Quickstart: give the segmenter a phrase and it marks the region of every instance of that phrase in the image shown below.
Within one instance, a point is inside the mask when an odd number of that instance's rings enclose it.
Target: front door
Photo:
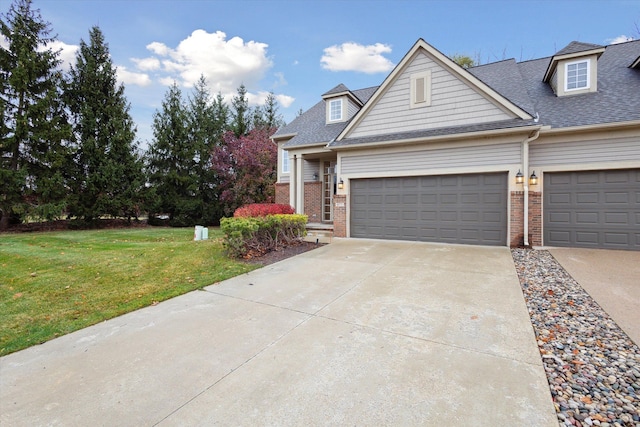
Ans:
[[[336,179],[335,172],[335,162],[325,161],[323,163],[323,184],[322,221],[325,222],[333,222],[333,196],[335,192]]]

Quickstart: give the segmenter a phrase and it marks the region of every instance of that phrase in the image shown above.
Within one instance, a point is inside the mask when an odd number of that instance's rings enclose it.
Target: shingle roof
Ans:
[[[604,46],[593,44],[580,42],[576,41],[573,41],[565,47],[556,53],[554,56],[558,56],[586,51],[603,48]]]
[[[513,58],[508,60],[484,65],[468,69],[469,72],[516,105],[530,114],[535,116],[535,111],[534,106],[526,90],[523,78],[516,62]]]
[[[557,97],[549,84],[542,81],[552,56],[518,63],[512,59],[475,67],[467,70],[472,74],[513,103],[533,116],[539,115],[539,124],[560,128],[640,120],[640,68],[629,68],[640,55],[640,40],[607,46],[598,61],[598,92],[569,96]],[[333,141],[349,123],[325,124],[326,114],[324,100],[320,102],[278,132],[273,136],[296,134],[284,147],[291,147],[327,143]],[[332,143],[333,147],[388,140],[441,135],[531,125],[533,121],[509,120],[487,124],[437,129],[401,134],[380,135],[367,138],[354,138]],[[559,55],[603,48],[599,45],[573,42],[555,54]],[[350,92],[364,103],[370,99],[377,87],[373,87]],[[326,94],[348,90],[345,85],[339,85]]]
[[[343,84],[340,84],[323,94],[321,95],[324,97],[328,95],[345,92],[350,90]]]
[[[538,125],[534,120],[511,119],[509,120],[468,125],[422,130],[388,134],[383,134],[365,137],[355,138],[345,138],[338,141],[334,141],[329,145],[332,147],[342,147],[365,143],[372,143],[388,141],[409,140],[421,138],[427,138],[440,136],[451,135],[493,130],[521,128]]]
[[[549,58],[545,58],[519,63],[518,65],[527,87],[528,94],[540,116],[540,122],[558,128],[602,124],[636,120],[640,120],[640,71],[628,67],[631,59],[640,55],[640,40],[607,46],[604,52],[598,61],[598,85],[597,92],[578,95],[557,97],[553,92],[550,86],[541,80],[548,64]]]
[[[291,122],[291,123],[280,129],[272,136],[276,138],[283,135],[297,134],[285,144],[285,147],[291,147],[305,145],[326,144],[335,139],[349,123],[348,121],[330,124],[326,124],[326,112],[325,101],[322,100]],[[352,94],[360,100],[363,104],[368,101],[378,87],[373,87],[352,91]],[[342,92],[350,90],[343,85],[340,85],[335,88],[343,87],[340,91]]]

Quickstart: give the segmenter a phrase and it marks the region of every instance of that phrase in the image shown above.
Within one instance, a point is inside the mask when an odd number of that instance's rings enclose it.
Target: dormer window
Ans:
[[[558,97],[570,95],[578,95],[593,92],[597,92],[597,86],[598,60],[605,50],[604,46],[583,43],[574,41],[558,52],[552,57],[544,76],[543,81],[549,84]]]
[[[331,122],[338,121],[342,121],[343,117],[342,99],[329,100],[329,121]]]
[[[565,72],[566,76],[566,91],[589,88],[589,60],[582,60],[584,61],[572,62],[565,64],[566,70]]]

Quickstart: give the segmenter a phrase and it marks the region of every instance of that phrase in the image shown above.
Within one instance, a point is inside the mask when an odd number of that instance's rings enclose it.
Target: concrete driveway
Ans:
[[[550,248],[549,251],[562,266],[582,287],[613,319],[637,345],[640,345],[640,292],[640,251],[630,251],[574,248]]]
[[[509,249],[350,239],[336,240],[332,244],[236,278],[100,324],[0,359],[0,425],[119,425],[392,425],[557,426],[554,407]]]

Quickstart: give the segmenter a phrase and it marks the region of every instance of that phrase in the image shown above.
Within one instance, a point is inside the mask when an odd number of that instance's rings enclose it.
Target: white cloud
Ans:
[[[291,106],[295,100],[296,99],[292,97],[287,95],[281,94],[277,95],[275,95],[276,99],[280,105],[284,108],[287,108]]]
[[[276,80],[274,84],[275,87],[284,86],[286,86],[288,83],[284,76],[284,73],[280,72],[275,72],[274,75],[276,79]]]
[[[132,60],[136,65],[139,70],[144,71],[152,71],[160,69],[161,65],[160,61],[157,58],[151,57],[150,58],[140,59],[132,58]]]
[[[324,49],[324,54],[321,59],[322,68],[332,71],[356,71],[370,74],[390,71],[394,65],[391,61],[382,55],[391,52],[392,48],[388,45],[377,43],[373,45],[363,45],[351,42],[347,42],[340,45],[335,45]]]
[[[4,36],[0,34],[0,47],[1,47],[8,50],[9,48],[9,41]]]
[[[264,91],[260,91],[256,94],[247,93],[247,99],[250,105],[264,105],[268,96],[270,92]],[[280,107],[284,108],[288,108],[296,99],[292,97],[287,95],[281,94],[277,94],[279,95],[274,95],[277,102]]]
[[[46,45],[40,45],[37,50],[40,52],[47,50],[51,50],[55,52],[59,52],[58,58],[62,61],[61,64],[62,69],[67,70],[73,65],[75,66],[76,58],[76,54],[79,48],[79,45],[70,45],[58,40],[56,40],[51,42]],[[1,40],[0,44],[2,44]],[[8,43],[7,46],[8,49]]]
[[[127,70],[125,66],[117,66],[116,72],[118,80],[126,85],[128,84],[142,86],[149,86],[152,82],[148,74],[142,73],[138,73]]]
[[[174,49],[159,42],[152,42],[146,48],[156,56],[133,60],[141,71],[158,71],[160,79],[164,80],[168,77],[186,87],[192,87],[203,74],[214,92],[220,91],[224,94],[235,93],[236,89],[243,83],[248,90],[261,80],[266,72],[272,65],[272,61],[267,55],[267,44],[254,41],[246,42],[237,36],[227,40],[226,34],[220,31],[209,33],[203,30],[194,30],[190,36],[180,42]]]
[[[611,39],[607,39],[606,41],[610,44],[617,44],[635,40],[632,38],[634,37],[629,37],[625,35],[620,35],[616,37]]]

